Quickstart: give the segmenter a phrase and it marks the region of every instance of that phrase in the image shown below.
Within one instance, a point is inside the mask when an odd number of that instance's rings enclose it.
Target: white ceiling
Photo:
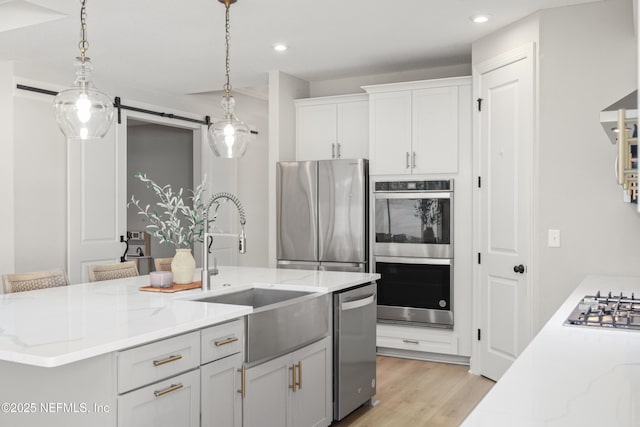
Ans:
[[[309,81],[391,72],[470,62],[471,42],[540,9],[590,2],[595,0],[239,0],[231,8],[231,83],[236,88],[265,86],[269,70],[279,70]],[[89,53],[94,64],[96,85],[107,79],[124,87],[178,94],[195,93],[220,90],[224,80],[224,6],[216,0],[87,0]],[[80,0],[0,0],[0,60],[15,60],[17,72],[24,72],[31,78],[67,85],[73,80],[73,59],[78,53]],[[492,19],[486,24],[474,24],[468,17],[478,13],[490,14]],[[285,42],[290,49],[283,53],[275,52],[271,47],[278,42]]]

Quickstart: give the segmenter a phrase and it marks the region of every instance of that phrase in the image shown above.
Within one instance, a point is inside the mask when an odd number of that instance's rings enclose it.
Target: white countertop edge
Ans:
[[[312,293],[331,293],[374,282],[381,277],[377,273],[347,273],[331,271],[292,270],[257,267],[220,267],[220,275],[211,277],[212,290],[195,289],[174,294],[158,294],[144,292],[143,301],[152,298],[162,298],[177,304],[190,303],[198,303],[193,300],[255,287],[305,291]],[[12,362],[47,368],[60,366],[113,352],[122,350],[211,326],[244,316],[253,312],[253,307],[224,304],[214,304],[224,306],[223,312],[186,321],[173,325],[164,325],[155,330],[152,324],[142,324],[144,330],[134,335],[110,338],[106,337],[103,342],[92,343],[90,339],[78,348],[68,350],[51,348],[41,348],[37,351],[32,351],[0,346],[0,362]],[[139,276],[135,278],[122,279],[96,284],[79,284],[84,286],[80,292],[59,288],[54,288],[38,291],[31,295],[9,294],[4,296],[14,303],[24,319],[32,318],[28,310],[37,308],[38,304],[32,304],[44,293],[57,294],[64,293],[84,297],[86,291],[92,296],[104,294],[108,297],[113,297],[114,293],[110,293],[110,286],[119,286],[118,291],[134,289],[147,284],[147,276]],[[14,330],[8,329],[5,336],[13,336]],[[143,295],[135,292],[131,294],[135,299]],[[200,276],[198,269],[193,279],[198,280]],[[212,304],[207,301],[199,304]]]
[[[0,350],[0,361],[12,362],[41,367],[52,368],[61,366],[94,357],[117,351],[122,351],[130,348],[175,336],[229,321],[246,315],[252,313],[253,309],[249,306],[241,306],[237,305],[237,310],[214,319],[204,319],[168,328],[160,329],[150,332],[123,339],[116,340],[100,345],[55,356],[39,356],[13,351],[4,351]],[[224,305],[228,307],[232,305]]]
[[[638,425],[618,422],[612,414],[616,415],[622,403],[609,393],[603,393],[590,386],[595,381],[600,381],[615,368],[622,366],[639,365],[636,358],[640,351],[640,331],[633,330],[564,325],[566,319],[585,295],[594,295],[596,291],[617,293],[622,292],[628,297],[634,291],[637,298],[640,293],[640,277],[607,275],[587,275],[578,285],[546,323],[500,379],[460,425],[466,427],[536,427],[544,425],[561,425],[565,427],[583,426],[590,422],[594,425],[623,426]],[[627,388],[629,384],[608,383],[624,391],[629,399],[636,402],[640,394],[640,388]],[[604,425],[602,418],[607,418]]]

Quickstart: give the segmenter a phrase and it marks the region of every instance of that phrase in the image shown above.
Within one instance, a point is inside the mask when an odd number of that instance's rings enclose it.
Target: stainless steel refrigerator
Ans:
[[[334,160],[291,162],[278,162],[277,167],[277,249],[278,267],[321,270],[358,271],[362,272],[369,271],[368,258],[368,159],[340,159]]]

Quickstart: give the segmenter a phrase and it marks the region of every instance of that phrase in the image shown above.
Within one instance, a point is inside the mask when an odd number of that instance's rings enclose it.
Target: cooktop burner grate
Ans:
[[[601,296],[599,290],[595,296],[585,296],[572,312],[565,322],[565,325],[590,326],[640,330],[640,298],[636,299],[633,292],[629,298],[622,293],[613,296],[611,292],[606,296]]]

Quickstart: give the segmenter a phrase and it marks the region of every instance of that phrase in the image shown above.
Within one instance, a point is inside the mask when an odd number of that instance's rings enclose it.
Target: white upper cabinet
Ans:
[[[470,86],[471,78],[465,77],[371,86],[363,87],[370,95],[370,172],[375,175],[437,174],[458,172],[459,125],[460,108],[470,108],[470,99],[461,99],[460,86]]]
[[[412,160],[413,173],[425,174],[430,173],[456,173],[458,169],[458,86],[432,88],[413,91],[412,96],[412,145],[413,149]]]
[[[300,161],[307,160],[312,160],[360,158],[368,158],[369,143],[368,126],[369,113],[368,99],[365,94],[303,99],[295,101],[296,109],[296,159]]]
[[[370,133],[371,137],[370,154],[370,168],[371,174],[385,175],[390,174],[402,174],[411,173],[411,120],[412,100],[410,91],[393,92],[374,94],[370,95]]]

